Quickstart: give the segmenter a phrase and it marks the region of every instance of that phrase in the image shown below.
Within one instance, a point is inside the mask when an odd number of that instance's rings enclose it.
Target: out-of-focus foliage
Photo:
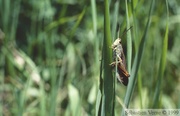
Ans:
[[[0,0],[0,88],[0,115],[8,116],[9,115],[48,115],[52,116],[57,115],[71,115],[76,116],[95,115],[96,109],[96,101],[99,84],[100,63],[102,59],[102,47],[104,31],[104,22],[103,1],[99,0],[83,1],[85,0]],[[130,102],[130,108],[151,108],[158,77],[159,68],[162,49],[162,44],[166,29],[166,19],[167,13],[166,8],[166,4],[164,0],[159,0],[155,2],[153,14],[151,18],[151,24],[149,28],[146,44],[142,58],[141,67],[138,73],[138,77],[141,81],[142,86],[134,88],[134,93]],[[179,96],[180,90],[180,45],[180,32],[180,1],[176,0],[168,0],[169,14],[169,18],[168,22],[169,26],[168,45],[165,72],[163,77],[160,98],[161,103],[160,108],[180,108],[180,100]],[[132,26],[132,64],[138,48],[146,25],[150,5],[150,1],[140,0],[128,0],[129,21]],[[126,15],[125,0],[119,0],[118,21],[121,24],[120,35],[126,30]],[[116,90],[116,97],[123,101],[127,89],[117,81]],[[114,20],[114,11],[115,1],[110,0],[110,19],[112,27]],[[115,114],[119,115],[122,108],[121,104],[117,100],[115,108]],[[122,44],[126,56],[126,44],[127,42],[125,34],[122,38]],[[111,36],[114,40],[115,35]],[[92,5],[94,1],[95,7]]]

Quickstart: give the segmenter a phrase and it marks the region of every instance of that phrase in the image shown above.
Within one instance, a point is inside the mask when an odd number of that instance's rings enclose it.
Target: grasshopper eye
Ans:
[[[118,45],[113,45],[112,47],[114,50],[117,46]]]

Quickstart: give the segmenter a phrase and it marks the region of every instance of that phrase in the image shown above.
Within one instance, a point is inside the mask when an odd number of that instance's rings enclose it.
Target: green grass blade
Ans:
[[[132,11],[133,25],[133,36],[135,41],[134,42],[135,50],[133,51],[137,51],[139,44],[138,45],[139,41],[137,41],[138,37],[137,36],[137,28],[136,30],[137,26],[137,23],[135,22],[137,22],[135,9],[137,4],[138,0],[133,0],[131,6]],[[137,87],[138,85],[138,89],[140,101],[141,106],[140,104],[141,108],[144,106],[141,104],[143,104],[142,97],[142,80],[141,75],[139,72],[138,77],[138,83]],[[142,71],[138,71],[140,72]]]
[[[74,35],[75,33],[83,18],[86,11],[86,9],[85,7],[79,16],[77,21],[74,26],[73,26],[71,31],[70,32],[70,40]]]
[[[75,87],[70,83],[69,82],[68,89],[68,93],[70,102],[69,106],[70,104],[70,109],[72,113],[72,116],[79,116],[80,114],[81,109],[80,104],[80,98],[78,89]]]
[[[111,36],[110,25],[109,8],[108,0],[105,0],[104,3],[104,34],[103,57],[103,75],[104,79],[103,81],[104,85],[103,94],[103,98],[101,115],[110,116],[110,115],[113,116],[114,114],[114,84],[114,80],[111,68],[109,65],[111,63],[112,59],[112,51],[109,47],[111,44]]]
[[[95,0],[91,0],[92,11],[92,15],[93,25],[94,34],[96,37],[97,31],[97,17],[96,8],[96,4]]]
[[[166,57],[168,45],[168,27],[169,15],[168,4],[167,0],[166,1],[167,14],[166,27],[165,35],[164,37],[162,46],[162,50],[160,62],[158,74],[158,82],[156,86],[155,93],[153,101],[153,108],[157,108],[160,106],[158,106],[160,102],[158,101],[160,101],[161,85],[164,73],[166,62]]]
[[[113,42],[115,40],[117,36],[116,33],[118,21],[118,15],[119,11],[118,13],[119,9],[119,6],[120,0],[117,0],[115,3],[114,7],[114,11],[112,23],[112,32]]]
[[[127,59],[128,63],[127,61],[127,67],[130,74],[131,72],[131,68],[132,54],[132,41],[131,34],[131,30],[128,30],[127,33]],[[129,17],[128,12],[127,0],[125,0],[126,10],[126,17],[127,29],[131,28],[130,27]]]
[[[119,37],[119,31],[121,30],[118,29],[119,30],[117,34],[117,29],[118,28],[120,28],[116,26],[118,25],[118,17],[119,11],[118,13],[119,9],[120,0],[117,0],[114,5],[114,11],[112,23],[112,38],[113,42],[115,39]],[[115,96],[117,95],[115,94],[117,81],[115,77],[113,84],[114,82],[114,95],[113,93],[114,98],[112,99],[114,99],[113,103],[114,101],[113,105],[114,103],[113,108],[114,109],[116,108],[114,108],[116,101]],[[115,72],[118,72],[117,71],[117,64],[116,66],[115,70],[116,68]],[[118,73],[115,73],[114,77],[115,76],[116,78],[117,75],[116,74]],[[115,109],[114,112],[116,112]],[[117,62],[117,57],[116,60]]]
[[[145,31],[144,33],[141,41],[140,44],[138,51],[136,54],[134,61],[132,70],[130,79],[125,97],[125,98],[124,102],[126,107],[128,107],[130,102],[130,99],[133,93],[134,87],[135,89],[135,84],[137,80],[137,73],[139,68],[143,53],[146,41],[147,41],[147,36],[146,38],[150,24],[150,21],[153,9],[154,4],[154,0],[152,0],[149,12],[148,20],[146,26]],[[122,112],[122,115],[124,115],[124,109]]]

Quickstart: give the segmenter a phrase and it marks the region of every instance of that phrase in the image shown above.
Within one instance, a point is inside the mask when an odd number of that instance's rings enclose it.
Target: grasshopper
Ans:
[[[112,45],[113,53],[113,61],[110,65],[113,67],[115,67],[117,63],[117,71],[118,75],[117,79],[122,83],[123,83],[123,85],[127,86],[128,84],[128,77],[130,77],[130,75],[126,69],[126,62],[125,57],[122,46],[121,41],[121,39],[120,38],[116,39]],[[117,61],[116,63],[116,59],[117,57]]]

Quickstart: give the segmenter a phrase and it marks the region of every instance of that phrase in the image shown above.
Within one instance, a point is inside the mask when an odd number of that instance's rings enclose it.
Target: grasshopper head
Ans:
[[[117,46],[121,44],[121,39],[119,38],[117,39],[116,39],[112,45],[112,48],[115,49],[116,49]]]

